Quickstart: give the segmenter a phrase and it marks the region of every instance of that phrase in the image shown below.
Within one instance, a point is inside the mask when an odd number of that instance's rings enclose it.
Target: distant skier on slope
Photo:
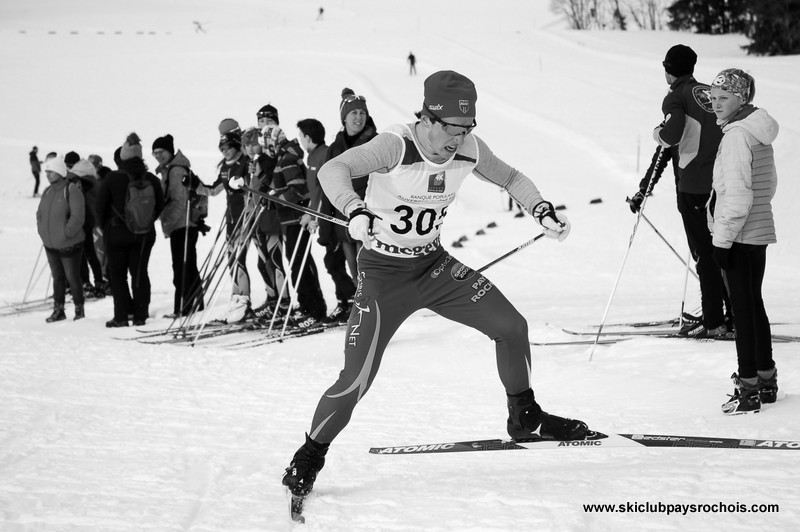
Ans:
[[[365,145],[354,147],[322,166],[318,175],[322,187],[338,209],[349,217],[349,234],[364,245],[358,257],[358,286],[346,333],[345,363],[337,381],[322,395],[304,444],[298,449],[283,477],[283,484],[298,498],[310,493],[318,472],[322,469],[330,443],[347,424],[356,405],[369,388],[378,371],[383,352],[396,330],[413,312],[426,307],[447,318],[480,330],[495,342],[498,371],[507,396],[509,415],[506,428],[510,437],[568,440],[586,439],[589,430],[584,422],[545,413],[535,400],[531,385],[531,359],[526,320],[490,280],[457,260],[440,245],[440,229],[447,211],[463,181],[472,174],[504,188],[541,224],[547,236],[563,241],[570,231],[569,220],[543,199],[533,181],[495,156],[484,142],[471,133],[476,126],[476,87],[467,77],[452,71],[438,71],[424,82],[424,103],[415,123],[394,125]],[[364,201],[353,191],[351,176],[371,175]]]

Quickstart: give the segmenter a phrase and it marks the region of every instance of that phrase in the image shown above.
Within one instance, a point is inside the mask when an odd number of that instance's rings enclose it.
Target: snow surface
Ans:
[[[345,85],[366,96],[378,128],[414,119],[426,74],[452,68],[471,76],[479,89],[477,133],[502,157],[531,176],[549,200],[566,206],[574,229],[564,244],[545,239],[491,268],[490,277],[528,318],[532,340],[566,340],[559,327],[581,328],[600,321],[624,258],[634,221],[623,199],[634,191],[655,146],[650,136],[667,88],[660,63],[665,49],[681,41],[700,53],[697,78],[707,81],[722,68],[741,66],[757,79],[756,104],[768,109],[782,127],[775,147],[780,183],[774,206],[780,243],[770,247],[764,291],[775,332],[799,334],[797,199],[800,158],[800,57],[748,58],[741,49],[745,38],[665,32],[571,32],[547,9],[547,1],[449,2],[342,0],[325,4],[324,21],[315,22],[319,1],[83,1],[30,0],[0,4],[0,155],[6,176],[0,195],[0,301],[21,301],[40,249],[27,153],[35,143],[41,151],[100,153],[109,164],[113,151],[133,129],[148,143],[169,131],[203,179],[210,179],[217,160],[216,123],[230,116],[249,126],[261,106],[272,101],[290,138],[297,120],[311,116],[324,121],[331,141],[338,127],[339,93]],[[332,333],[249,350],[232,350],[209,342],[205,347],[151,346],[115,338],[136,336],[135,330],[107,330],[102,324],[112,316],[110,298],[88,304],[86,320],[45,325],[46,311],[0,318],[0,523],[1,531],[277,531],[293,529],[280,476],[307,429],[319,395],[335,380],[342,361],[342,337]],[[799,454],[788,451],[586,449],[409,456],[368,455],[368,447],[505,436],[505,395],[496,374],[492,343],[476,332],[421,311],[404,325],[386,352],[381,374],[334,445],[307,506],[305,529],[330,531],[509,530],[796,530],[800,512]],[[660,339],[639,339],[597,348],[590,363],[588,346],[533,348],[533,376],[537,397],[546,410],[580,418],[601,431],[800,440],[798,344],[774,345],[780,375],[781,399],[756,416],[724,417],[718,408],[732,388],[728,377],[736,368],[733,344]],[[640,225],[608,316],[608,322],[674,317],[679,312],[686,270],[653,231]],[[469,236],[455,256],[478,268],[538,233],[533,220],[512,218],[499,191],[472,179],[450,211],[443,241]],[[778,504],[778,513],[586,513],[583,504],[628,502],[659,504]],[[172,294],[169,248],[160,237],[152,257],[153,300],[149,327],[166,327]],[[687,250],[668,177],[647,205],[647,215],[683,256]],[[690,278],[686,309],[698,307],[698,284]],[[410,49],[417,55],[419,76],[409,77],[405,59]],[[212,222],[222,218],[224,198],[212,199]],[[322,284],[333,307],[332,283],[323,275]],[[213,239],[207,235],[200,243],[202,257]],[[42,277],[32,297],[45,293]],[[196,33],[193,20],[201,22],[207,33]],[[257,280],[254,301],[262,302]]]

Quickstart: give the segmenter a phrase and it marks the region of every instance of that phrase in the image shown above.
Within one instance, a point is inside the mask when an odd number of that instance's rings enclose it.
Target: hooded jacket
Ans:
[[[162,189],[165,200],[164,207],[160,219],[163,232],[166,238],[170,237],[171,233],[186,226],[186,217],[187,203],[189,196],[189,189],[183,185],[183,179],[188,173],[186,169],[190,167],[190,161],[178,149],[173,158],[165,165],[161,165],[156,168],[156,173],[160,174],[162,179]],[[197,226],[190,219],[189,227]]]
[[[708,217],[714,246],[729,249],[733,242],[757,245],[771,244],[777,242],[771,202],[777,188],[777,176],[772,145],[777,136],[779,128],[778,124],[765,110],[746,105],[732,118],[722,125],[723,137],[718,150],[713,171],[713,195],[709,202]]]
[[[55,250],[63,250],[83,243],[84,239],[83,227],[85,216],[84,196],[79,185],[63,178],[48,186],[42,194],[37,211],[37,229],[45,248]]]

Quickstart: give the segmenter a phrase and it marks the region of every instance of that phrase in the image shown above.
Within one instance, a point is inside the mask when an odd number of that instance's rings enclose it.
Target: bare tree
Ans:
[[[667,0],[626,0],[625,3],[627,10],[634,22],[640,29],[647,30],[659,30],[663,29],[665,22]]]

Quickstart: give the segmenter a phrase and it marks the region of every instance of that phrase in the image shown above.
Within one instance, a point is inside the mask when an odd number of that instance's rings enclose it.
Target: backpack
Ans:
[[[124,215],[122,217],[128,230],[137,235],[147,234],[154,229],[156,202],[156,195],[153,185],[150,180],[146,178],[147,173],[138,178],[130,177],[126,193]]]
[[[191,222],[197,225],[203,224],[204,220],[208,214],[208,196],[199,194],[189,186],[189,207],[190,211],[189,218]],[[190,183],[201,182],[198,176],[194,173],[190,167],[183,165],[171,165],[169,169],[171,171],[172,168],[180,168],[185,169],[190,180]]]

